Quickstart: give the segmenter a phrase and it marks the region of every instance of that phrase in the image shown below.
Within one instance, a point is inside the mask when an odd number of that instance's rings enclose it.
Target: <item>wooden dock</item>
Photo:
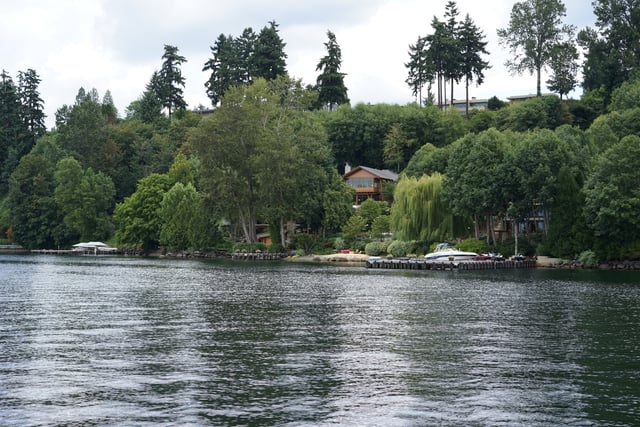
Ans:
[[[21,246],[19,245],[10,244],[12,245],[0,245],[0,254],[11,254],[26,253],[29,251]]]
[[[231,254],[231,259],[235,260],[254,261],[270,261],[281,260],[287,257],[287,254],[283,253],[274,253],[262,252],[250,253],[240,252],[236,252]]]
[[[480,260],[458,261],[433,261],[422,258],[377,258],[366,260],[365,268],[376,269],[407,270],[437,270],[441,271],[448,270],[458,270],[462,271],[473,270],[521,269],[526,268],[534,268],[536,265],[536,261],[532,259],[516,260]]]

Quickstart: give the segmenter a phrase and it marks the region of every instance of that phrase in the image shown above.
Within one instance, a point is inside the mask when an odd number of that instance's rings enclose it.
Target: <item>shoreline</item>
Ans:
[[[611,261],[604,263],[600,263],[598,267],[594,268],[584,268],[581,264],[574,260],[566,260],[559,258],[544,256],[537,256],[536,261],[535,268],[558,269],[578,269],[608,271],[640,271],[640,261]],[[369,258],[367,254],[360,254],[350,253],[346,254],[340,253],[325,255],[307,255],[299,257],[292,257],[282,259],[287,262],[318,263],[322,263],[329,264],[333,263],[346,266],[364,266]]]
[[[640,271],[640,260],[612,261],[602,262],[596,267],[588,269],[575,260],[569,260],[544,256],[538,256],[536,259],[535,268],[561,269],[583,269],[607,271]],[[288,256],[281,254],[281,261],[288,262],[333,264],[347,266],[360,267],[365,266],[370,256],[362,253],[333,253],[335,254],[319,255],[315,254],[300,256]],[[156,258],[226,258],[233,259],[231,254],[201,252],[163,253],[159,251],[153,251],[147,254],[135,253],[128,251],[124,251],[112,255],[117,256],[136,256]],[[22,254],[35,253],[67,255],[76,255],[72,251],[40,250],[31,251],[13,246],[9,249],[5,247],[0,249],[0,254],[8,255],[13,254],[17,255]],[[260,262],[264,260],[247,257],[246,261]],[[276,259],[273,257],[268,257],[271,261]]]

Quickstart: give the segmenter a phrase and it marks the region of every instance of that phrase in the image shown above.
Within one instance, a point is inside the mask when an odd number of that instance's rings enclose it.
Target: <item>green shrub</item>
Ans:
[[[488,252],[488,246],[486,240],[483,240],[472,238],[461,241],[457,246],[458,249],[462,251],[472,252],[480,254]]]
[[[292,248],[298,250],[302,249],[306,253],[312,253],[313,251],[320,242],[319,236],[311,234],[303,233],[297,233],[292,236],[290,244]]]
[[[336,237],[334,240],[333,248],[337,251],[339,251],[346,248],[346,244],[345,240],[341,237]]]
[[[350,249],[356,252],[364,252],[366,247],[366,244],[371,241],[369,240],[355,240],[352,244]]]
[[[578,257],[578,261],[582,264],[583,267],[591,268],[595,268],[599,265],[599,261],[595,253],[591,250],[586,250],[581,253]]]
[[[365,246],[365,253],[368,255],[373,256],[377,256],[381,255],[386,254],[387,250],[387,243],[385,242],[378,241],[374,241],[369,243]]]
[[[414,253],[419,256],[424,255],[430,252],[428,243],[425,241],[414,241],[412,247],[413,245],[413,253]]]
[[[394,241],[390,243],[386,251],[394,257],[403,257],[407,255],[412,247],[412,243],[398,240],[394,240]]]
[[[273,244],[268,247],[268,252],[271,253],[284,253],[285,251],[285,249],[279,244]]]

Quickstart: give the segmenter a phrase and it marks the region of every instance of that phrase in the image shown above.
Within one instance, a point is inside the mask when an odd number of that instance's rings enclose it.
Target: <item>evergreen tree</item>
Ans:
[[[442,108],[445,103],[446,97],[446,85],[445,81],[446,63],[446,51],[449,47],[447,40],[446,27],[445,23],[439,20],[434,15],[431,26],[434,31],[431,35],[426,36],[426,40],[428,48],[428,56],[433,62],[433,69],[437,85],[437,101],[438,107]]]
[[[102,114],[107,117],[107,121],[111,124],[115,123],[117,116],[117,110],[110,91],[108,89],[103,96],[102,105]]]
[[[103,104],[96,89],[87,92],[81,87],[76,97],[76,103],[72,106],[63,106],[56,114],[58,125],[58,142],[62,148],[79,161],[84,169],[91,167],[95,171],[104,171],[118,159],[112,151],[107,136],[108,117],[103,114]]]
[[[469,111],[469,83],[475,80],[477,85],[482,84],[484,79],[484,70],[490,67],[488,62],[482,59],[482,55],[488,55],[486,48],[487,43],[482,32],[474,23],[468,14],[467,14],[461,26],[459,33],[459,43],[461,50],[461,59],[462,73],[465,79],[465,95],[466,99],[465,112],[468,117]]]
[[[431,94],[431,85],[433,81],[435,72],[432,59],[429,56],[429,51],[427,48],[428,39],[419,36],[417,42],[413,45],[409,45],[409,62],[404,64],[408,71],[408,77],[405,81],[412,90],[412,95],[416,96],[419,105],[423,105],[423,87],[428,84],[428,94]]]
[[[253,57],[255,53],[257,37],[257,35],[250,26],[243,30],[242,35],[235,40],[236,50],[239,65],[238,66],[239,81],[240,81],[246,84],[251,84],[255,75],[255,71],[253,68]]]
[[[180,65],[186,61],[185,57],[178,54],[178,48],[170,45],[164,45],[164,53],[162,57],[164,61],[155,84],[158,96],[162,103],[163,107],[167,108],[170,120],[174,111],[180,109],[185,109],[187,105],[183,97],[183,90],[180,86],[185,87],[185,80],[181,72]]]
[[[285,44],[278,33],[278,24],[274,21],[270,21],[269,26],[265,26],[260,32],[257,37],[255,45],[255,49],[251,63],[251,68],[254,74],[253,79],[261,77],[267,80],[274,80],[277,76],[286,75],[286,61],[287,56],[284,50]]]
[[[574,26],[562,24],[562,19],[566,14],[566,9],[561,0],[524,0],[514,4],[511,13],[508,27],[497,31],[500,40],[500,44],[508,48],[513,56],[513,60],[508,60],[505,64],[512,73],[521,74],[525,71],[536,73],[537,89],[537,95],[541,96],[541,70],[550,63],[552,51],[555,45],[572,38],[574,31]]]
[[[29,132],[32,136],[33,142],[32,146],[35,142],[35,138],[43,135],[46,130],[45,122],[44,101],[41,99],[38,87],[41,81],[35,70],[29,68],[27,71],[18,73],[18,93],[22,106],[21,113],[23,121],[26,125]]]
[[[603,88],[606,103],[612,91],[622,83],[630,78],[633,73],[640,65],[640,21],[638,17],[639,4],[637,0],[592,0],[594,14],[596,18],[596,29],[587,27],[579,33],[578,39],[585,52],[585,60],[583,66],[583,87],[586,92]]]
[[[416,44],[410,44],[408,53],[410,61],[404,64],[408,71],[408,76],[405,81],[412,90],[412,95],[416,97],[416,100],[419,105],[422,105],[422,89],[425,83],[422,71],[423,71],[422,63],[421,59],[424,48],[424,38],[419,35]]]
[[[254,75],[253,64],[253,59],[257,37],[250,26],[244,30],[240,37],[235,38],[231,35],[227,36],[220,34],[214,45],[210,47],[213,56],[205,64],[203,71],[211,70],[211,74],[205,85],[208,95],[214,106],[218,105],[223,95],[229,87],[244,84],[250,84]]]
[[[457,20],[459,13],[456,2],[452,0],[449,0],[445,8],[444,37],[444,70],[443,68],[444,77],[449,80],[450,88],[450,103],[453,104],[454,88],[454,82],[457,84],[464,75],[461,68],[463,61],[461,47],[461,42],[459,34],[459,28]]]
[[[240,83],[239,76],[235,75],[238,57],[233,37],[220,34],[214,45],[210,47],[213,57],[206,62],[203,71],[211,71],[210,77],[205,84],[208,96],[211,100],[213,106],[217,106],[225,92],[229,87]]]
[[[162,102],[158,94],[160,89],[158,72],[154,72],[150,80],[146,85],[145,90],[141,96],[136,101],[132,102],[128,108],[127,115],[130,118],[136,118],[145,123],[151,124],[162,117]]]
[[[3,70],[0,76],[0,181],[2,184],[0,188],[6,189],[6,185],[13,168],[8,159],[9,155],[14,151],[17,144],[23,136],[24,131],[20,113],[21,107],[17,88],[9,74]]]
[[[331,31],[327,31],[328,41],[324,44],[328,54],[322,58],[316,67],[316,71],[322,71],[317,79],[317,83],[319,91],[318,101],[322,106],[331,110],[336,105],[348,103],[347,89],[344,84],[344,77],[346,74],[340,72],[341,64],[341,50],[336,40],[335,34]]]

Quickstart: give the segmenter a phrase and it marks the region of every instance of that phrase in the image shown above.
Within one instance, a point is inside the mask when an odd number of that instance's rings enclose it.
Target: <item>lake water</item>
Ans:
[[[623,426],[640,424],[640,273],[551,270],[456,272],[426,272],[369,271],[363,268],[289,263],[256,263],[104,257],[0,256],[0,426],[94,425],[280,425],[417,426],[430,425]]]

